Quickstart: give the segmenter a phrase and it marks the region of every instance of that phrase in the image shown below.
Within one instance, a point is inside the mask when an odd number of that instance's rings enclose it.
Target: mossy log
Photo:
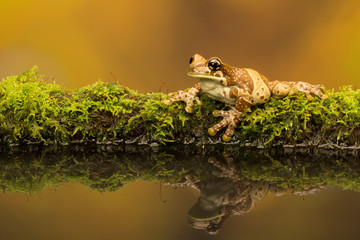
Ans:
[[[98,82],[89,86],[73,90],[66,89],[54,83],[46,83],[38,72],[37,66],[20,75],[7,77],[0,84],[0,145],[27,144],[66,144],[76,143],[85,144],[91,142],[103,144],[146,144],[153,145],[186,144],[193,143],[199,145],[221,143],[220,132],[214,137],[208,136],[207,129],[222,119],[211,116],[214,109],[226,109],[223,103],[210,99],[205,96],[201,96],[202,106],[196,105],[192,114],[185,112],[183,103],[175,103],[170,106],[163,104],[163,100],[168,96],[163,93],[140,93],[122,86],[117,83],[108,83]],[[360,148],[360,90],[355,91],[348,87],[344,87],[337,91],[327,91],[328,99],[313,98],[310,102],[302,92],[279,100],[271,99],[268,103],[254,107],[244,115],[230,143],[245,146],[267,147],[274,146],[305,146],[351,148]]]

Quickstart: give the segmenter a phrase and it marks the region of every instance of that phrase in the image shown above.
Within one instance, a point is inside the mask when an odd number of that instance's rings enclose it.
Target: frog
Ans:
[[[327,97],[324,92],[324,87],[321,85],[315,85],[301,81],[296,82],[292,81],[281,81],[277,80],[273,81],[268,80],[265,76],[252,68],[234,67],[225,63],[218,57],[205,58],[199,54],[195,54],[190,58],[188,72],[188,76],[196,78],[200,81],[186,91],[181,90],[177,92],[169,94],[169,98],[163,101],[165,105],[170,105],[174,102],[183,101],[186,103],[185,111],[189,113],[193,113],[194,102],[201,106],[202,104],[198,96],[204,94],[211,98],[224,103],[231,108],[228,110],[213,110],[213,117],[224,117],[221,121],[214,125],[208,128],[208,134],[213,137],[224,128],[225,132],[222,136],[223,142],[229,142],[234,134],[243,114],[254,106],[267,103],[271,98],[280,99],[290,95],[294,95],[297,92],[304,92],[308,100],[313,100],[314,96],[322,99]]]
[[[254,210],[259,203],[270,193],[274,196],[278,197],[287,194],[299,195],[304,198],[307,195],[315,194],[326,187],[322,186],[305,186],[300,190],[295,190],[291,185],[287,185],[280,181],[270,181],[263,179],[253,179],[243,175],[243,168],[235,161],[241,159],[236,159],[231,152],[224,151],[221,157],[215,156],[208,157],[208,162],[214,167],[212,173],[213,178],[196,180],[190,175],[186,175],[186,181],[183,186],[191,187],[200,192],[199,196],[195,204],[189,210],[187,215],[189,224],[194,228],[205,230],[208,234],[213,235],[218,234],[226,220],[233,216],[246,214]]]

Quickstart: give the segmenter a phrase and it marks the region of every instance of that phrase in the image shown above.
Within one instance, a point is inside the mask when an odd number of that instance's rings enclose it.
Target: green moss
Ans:
[[[37,74],[37,68],[35,67],[21,75],[7,78],[0,83],[0,133],[4,142],[15,142],[24,140],[43,141],[47,138],[47,133],[51,131],[55,138],[62,138],[65,130],[59,119],[61,112],[60,104],[56,97],[63,95],[65,91],[58,85],[44,83],[41,75]]]
[[[94,141],[102,143],[107,142],[117,144],[121,142],[144,144],[158,143],[162,144],[194,142],[200,144],[206,144],[220,142],[221,131],[214,137],[208,136],[207,129],[221,120],[212,116],[212,110],[227,108],[221,103],[210,99],[205,96],[201,96],[202,106],[195,105],[194,114],[188,114],[184,109],[184,103],[175,103],[170,106],[164,105],[163,101],[167,96],[161,93],[139,93],[115,83],[104,83],[100,81],[94,84],[80,89],[68,90],[54,83],[45,83],[36,66],[28,71],[20,75],[5,78],[0,84],[0,144],[18,144],[29,143],[52,144],[56,143],[67,144],[77,142],[89,143]],[[232,142],[236,142],[240,145],[263,146],[306,144],[320,146],[330,144],[342,147],[354,146],[359,148],[360,132],[360,90],[354,91],[349,87],[345,87],[336,92],[332,91],[327,93],[329,97],[323,100],[315,97],[313,101],[308,101],[306,97],[301,93],[278,100],[273,99],[268,103],[253,108],[243,116],[243,121],[239,124]]]

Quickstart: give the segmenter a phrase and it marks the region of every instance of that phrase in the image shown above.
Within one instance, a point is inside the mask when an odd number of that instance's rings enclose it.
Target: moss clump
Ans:
[[[138,140],[140,136],[146,136],[150,142],[164,142],[172,137],[173,119],[168,113],[179,107],[166,107],[159,99],[164,98],[164,94],[142,94],[113,83],[98,82],[90,86],[74,90],[67,90],[56,84],[49,84],[43,81],[43,77],[38,72],[37,66],[21,75],[8,77],[0,83],[0,136],[2,144],[11,143],[62,143],[95,141],[102,142],[117,142]]]
[[[35,66],[28,71],[20,75],[5,78],[0,84],[0,144],[19,144],[28,143],[51,144],[56,143],[67,144],[77,142],[87,143],[92,142],[117,144],[121,142],[142,144],[195,143],[199,144],[220,143],[220,133],[214,137],[208,136],[207,129],[221,120],[212,116],[212,110],[227,108],[221,103],[210,99],[205,96],[201,96],[202,106],[195,105],[195,110],[192,115],[185,112],[183,103],[175,103],[170,106],[163,104],[163,99],[168,97],[163,93],[139,93],[115,83],[107,83],[99,82],[81,89],[67,90],[56,84],[46,83]],[[350,147],[360,147],[360,91],[354,91],[347,87],[337,92],[328,92],[328,99],[322,99],[316,98],[312,101],[308,101],[304,95],[300,93],[280,100],[271,99],[269,103],[255,107],[244,115],[243,120],[239,125],[231,142],[247,146],[304,145]]]
[[[61,137],[65,131],[64,127],[57,118],[61,115],[60,101],[56,101],[58,97],[62,97],[64,91],[60,86],[53,84],[48,84],[44,83],[36,68],[32,69],[19,76],[15,76],[4,79],[0,85],[0,132],[3,142],[13,142],[27,139],[31,139],[35,141],[45,141],[46,136],[45,133],[51,131],[55,138]]]
[[[342,87],[339,92],[326,92],[330,96],[326,99],[322,99],[316,98],[310,102],[305,95],[300,93],[280,100],[273,99],[265,105],[255,109],[251,114],[246,115],[241,126],[243,130],[238,136],[242,141],[246,141],[250,135],[255,142],[257,137],[264,140],[265,144],[273,143],[294,145],[299,144],[313,145],[318,146],[324,144],[331,144],[339,146],[355,146],[359,147],[360,141],[360,91],[354,91],[349,87]]]

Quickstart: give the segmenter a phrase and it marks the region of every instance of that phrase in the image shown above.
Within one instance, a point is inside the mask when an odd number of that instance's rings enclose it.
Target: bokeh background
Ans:
[[[346,0],[291,0],[254,0],[250,1],[220,0],[105,0],[0,0],[0,78],[23,72],[36,64],[49,82],[55,82],[67,88],[78,88],[95,82],[99,79],[106,82],[116,82],[141,91],[174,91],[192,86],[196,82],[186,75],[188,60],[196,52],[206,57],[217,56],[230,65],[255,68],[271,80],[304,81],[324,85],[330,89],[345,85],[360,86],[360,1]],[[355,239],[359,236],[358,221],[360,211],[357,207],[359,200],[358,194],[336,190],[327,190],[315,196],[303,199],[295,196],[275,197],[270,195],[249,215],[231,219],[225,225],[222,233],[214,238],[186,226],[186,212],[196,200],[198,193],[192,190],[163,188],[167,203],[163,204],[159,196],[159,184],[138,182],[126,186],[115,193],[100,194],[78,185],[68,185],[55,190],[51,188],[43,193],[30,196],[15,194],[0,194],[0,239],[211,239],[340,239]]]
[[[93,83],[99,79],[106,82],[117,81],[122,84],[140,91],[158,91],[165,82],[167,90],[171,91],[192,86],[195,80],[186,76],[188,61],[191,55],[198,52],[206,57],[217,56],[230,65],[255,68],[270,79],[297,81],[301,80],[323,84],[328,88],[337,88],[341,85],[360,85],[360,2],[351,0],[321,0],[315,1],[293,0],[253,0],[183,0],[179,1],[157,0],[22,0],[0,0],[0,78],[25,71],[34,65],[38,65],[43,74],[68,88],[77,88]]]

